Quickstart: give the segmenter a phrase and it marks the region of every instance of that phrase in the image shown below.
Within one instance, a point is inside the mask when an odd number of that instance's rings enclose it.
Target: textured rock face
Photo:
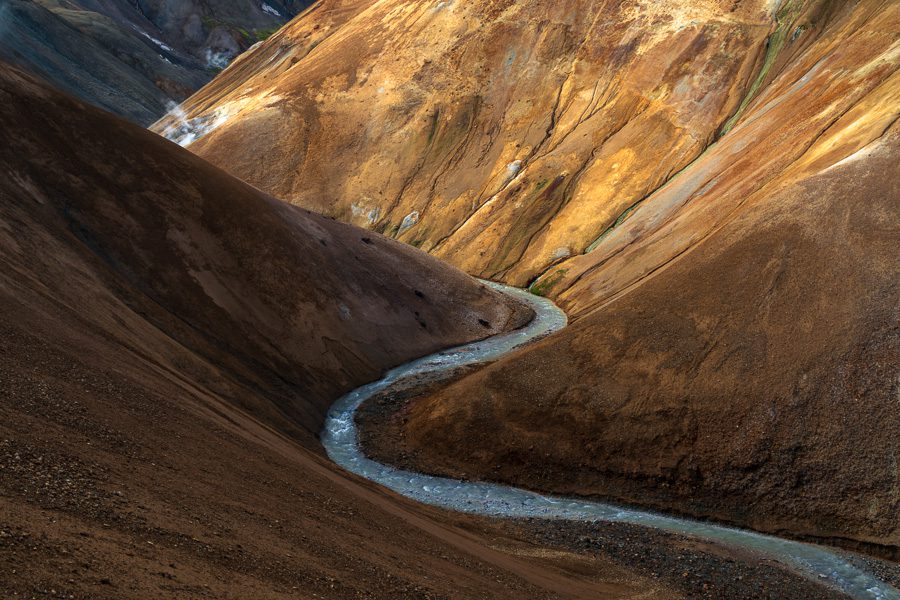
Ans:
[[[800,8],[788,3],[786,44],[773,43],[755,94],[732,123],[727,134],[663,188],[646,198],[597,243],[595,251],[563,261],[534,285],[536,290],[555,295],[575,320],[569,330],[413,406],[405,437],[430,469],[503,480],[560,492],[592,494],[715,518],[758,528],[856,545],[897,558],[900,553],[900,503],[898,379],[900,332],[897,322],[900,220],[897,42],[900,8],[896,3],[862,3]],[[465,438],[468,452],[459,455],[460,440]]]
[[[898,117],[897,97],[900,92],[900,52],[894,33],[900,24],[900,7],[895,3],[789,3],[784,3],[762,67],[739,112],[727,123],[728,133],[709,148],[680,175],[624,214],[593,244],[592,251],[553,267],[534,286],[558,298],[576,318],[609,300],[671,262],[737,214],[745,203],[762,199],[856,153],[883,134]]]
[[[289,0],[267,0],[261,3],[249,0],[216,0],[210,3],[191,0],[143,0],[134,3],[117,0],[1,0],[0,5],[0,58],[43,77],[55,86],[94,104],[146,126],[164,114],[171,103],[181,101],[209,80],[238,54],[271,33],[299,12],[308,2]]]
[[[399,238],[477,274],[523,285],[560,259],[581,253],[626,210],[698,156],[737,108],[754,75],[773,21],[766,2],[588,2],[356,2],[325,0],[253,52],[184,104],[190,118],[227,116],[223,124],[191,146],[192,150],[253,184],[293,202]],[[172,122],[163,120],[156,129],[164,131]]]

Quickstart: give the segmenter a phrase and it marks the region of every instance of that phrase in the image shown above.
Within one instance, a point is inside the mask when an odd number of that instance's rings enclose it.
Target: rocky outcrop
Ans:
[[[208,81],[237,55],[273,32],[304,8],[309,2],[289,0],[267,0],[261,3],[249,0],[217,0],[210,2],[195,0],[120,2],[112,0],[3,0],[0,4],[0,58],[42,77],[58,88],[142,125],[148,125],[164,114],[173,103],[180,102]]]

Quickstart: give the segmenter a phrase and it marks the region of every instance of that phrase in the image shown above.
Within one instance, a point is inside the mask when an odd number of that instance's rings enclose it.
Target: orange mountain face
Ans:
[[[739,105],[756,72],[773,20],[765,2],[611,2],[323,2],[239,61],[185,104],[188,118],[223,120],[220,126],[190,147],[193,151],[279,197],[385,233],[429,251],[473,273],[522,285],[562,259],[581,253],[626,210],[699,156]],[[164,119],[155,128],[164,132],[173,122]]]
[[[641,248],[658,226],[695,195],[720,198],[722,205],[686,236],[680,250],[707,234],[740,198],[763,188],[816,141],[833,156],[848,155],[872,139],[890,116],[898,6],[875,1],[852,3],[812,1],[532,2],[322,2],[249,55],[185,103],[188,118],[219,124],[190,149],[253,184],[290,201],[387,234],[417,246],[475,274],[525,286],[543,275],[536,289],[556,296],[582,271],[626,245]],[[862,131],[849,114],[841,124],[833,122],[854,106],[867,124]],[[171,118],[155,125],[158,131],[172,130]],[[853,136],[838,136],[844,126],[853,128]],[[615,231],[626,219],[632,221],[626,230]]]

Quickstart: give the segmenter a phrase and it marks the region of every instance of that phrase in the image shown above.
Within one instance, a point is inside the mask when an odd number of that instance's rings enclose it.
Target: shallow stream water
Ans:
[[[888,600],[900,600],[900,591],[853,564],[837,551],[822,546],[795,541],[710,523],[617,506],[607,503],[544,495],[518,488],[498,484],[470,482],[400,470],[367,458],[360,449],[354,413],[364,401],[401,380],[494,360],[529,342],[565,327],[567,320],[565,314],[550,301],[516,288],[484,282],[488,285],[529,305],[537,314],[532,322],[521,329],[424,357],[391,370],[380,380],[360,387],[338,400],[330,409],[322,436],[322,442],[330,458],[344,468],[416,501],[452,510],[496,517],[519,518],[537,518],[628,523],[701,538],[752,551],[766,558],[774,559],[817,581],[826,581],[852,598]]]

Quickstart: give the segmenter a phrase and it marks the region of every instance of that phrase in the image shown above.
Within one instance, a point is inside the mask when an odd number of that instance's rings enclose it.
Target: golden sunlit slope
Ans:
[[[582,252],[627,209],[696,158],[739,106],[764,57],[764,42],[774,25],[768,2],[698,1],[655,2],[583,1],[465,2],[345,2],[325,0],[243,58],[185,103],[188,118],[221,124],[190,147],[195,152],[253,184],[296,203],[391,235],[446,259],[472,273],[524,284],[559,260]],[[171,132],[176,119],[166,118],[154,128]]]

